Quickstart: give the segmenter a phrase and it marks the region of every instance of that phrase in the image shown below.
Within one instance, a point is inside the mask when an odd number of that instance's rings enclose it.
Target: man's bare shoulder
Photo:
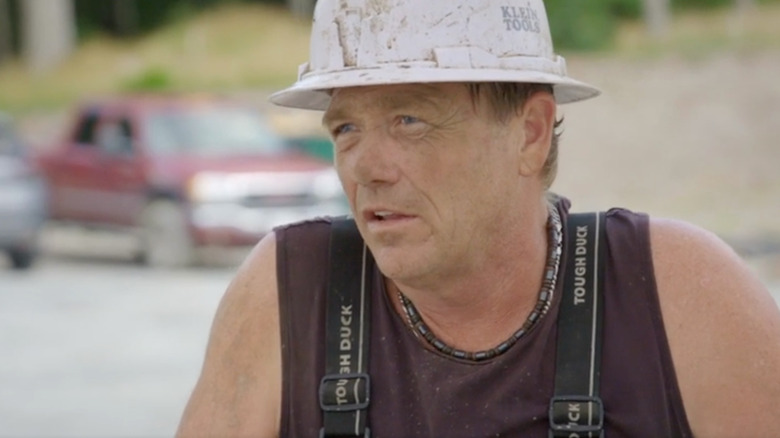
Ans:
[[[664,219],[652,219],[650,227],[653,260],[664,321],[678,380],[691,427],[697,436],[780,436],[780,423],[775,414],[780,401],[780,311],[766,288],[733,250],[714,234],[683,222]]]
[[[239,269],[223,297],[214,320],[201,376],[184,413],[177,436],[184,437],[242,436],[273,437],[278,436],[281,392],[281,367],[278,298],[276,278],[276,243],[274,235],[267,235],[253,250]]]

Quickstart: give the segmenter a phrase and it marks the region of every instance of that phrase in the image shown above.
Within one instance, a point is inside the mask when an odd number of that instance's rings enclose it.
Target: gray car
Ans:
[[[27,149],[16,133],[11,118],[0,113],[0,251],[6,252],[14,269],[25,269],[31,267],[37,254],[38,237],[46,218],[46,194],[45,185]]]

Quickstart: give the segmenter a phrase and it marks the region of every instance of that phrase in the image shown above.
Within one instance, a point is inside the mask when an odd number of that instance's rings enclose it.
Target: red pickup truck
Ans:
[[[38,159],[49,189],[49,211],[51,220],[93,227],[110,228],[131,232],[139,238],[138,258],[153,266],[178,267],[189,265],[194,261],[197,248],[210,245],[232,246],[253,244],[276,225],[316,216],[346,214],[348,209],[337,175],[329,162],[296,149],[268,127],[260,113],[230,101],[217,98],[156,96],[135,96],[85,103],[78,107],[73,122],[64,139]]]

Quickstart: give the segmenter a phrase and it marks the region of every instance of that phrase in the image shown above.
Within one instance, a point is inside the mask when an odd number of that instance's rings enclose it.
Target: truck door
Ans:
[[[48,176],[50,183],[50,195],[51,199],[50,212],[53,218],[71,221],[89,221],[90,204],[95,202],[94,194],[90,192],[96,178],[95,173],[100,171],[97,164],[99,153],[95,140],[95,134],[100,120],[99,111],[95,109],[87,109],[81,114],[72,134],[52,158],[49,165]]]
[[[130,119],[120,112],[106,108],[89,110],[83,114],[71,140],[58,157],[50,173],[52,192],[52,216],[58,219],[98,225],[121,226],[133,224],[142,208],[145,192],[143,165],[136,148],[134,134]]]
[[[137,137],[130,119],[127,115],[116,113],[108,116],[99,124],[96,136],[96,141],[99,151],[99,180],[95,182],[94,191],[101,202],[93,204],[91,214],[105,222],[122,226],[127,225],[134,225],[144,205],[146,197],[146,188],[143,158],[138,149]]]

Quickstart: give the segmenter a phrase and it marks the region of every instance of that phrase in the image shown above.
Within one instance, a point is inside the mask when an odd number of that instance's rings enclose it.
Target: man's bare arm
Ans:
[[[688,419],[695,435],[701,437],[759,437],[780,436],[780,419],[777,414],[780,403],[780,311],[769,293],[741,259],[722,241],[708,232],[678,221],[654,220],[651,226],[653,256],[664,321]]]
[[[279,431],[281,388],[281,363],[278,300],[276,276],[275,237],[269,234],[258,244],[239,270],[222,299],[213,324],[202,372],[183,415],[177,434],[179,438],[200,437],[278,437]]]

